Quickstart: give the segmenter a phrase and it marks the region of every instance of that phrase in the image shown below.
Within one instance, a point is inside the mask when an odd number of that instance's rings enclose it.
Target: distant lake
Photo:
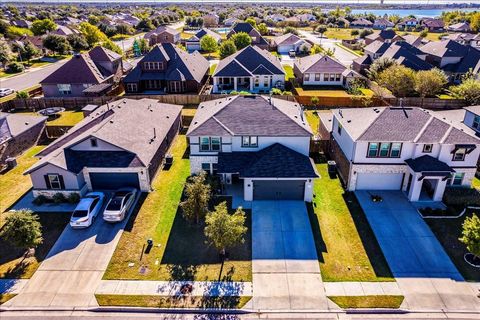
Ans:
[[[391,15],[397,15],[401,17],[405,17],[410,15],[414,15],[417,17],[436,17],[441,16],[443,11],[453,11],[457,10],[469,12],[474,11],[480,11],[480,9],[467,8],[453,9],[446,8],[442,9],[417,9],[419,10],[411,9],[384,9],[386,10],[378,9],[352,9],[352,14],[362,14],[366,12],[375,14],[377,16],[382,16],[386,14],[390,16]]]

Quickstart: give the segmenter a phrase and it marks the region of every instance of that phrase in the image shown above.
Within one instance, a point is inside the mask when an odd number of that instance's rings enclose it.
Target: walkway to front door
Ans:
[[[327,300],[321,276],[317,254],[306,207],[304,201],[252,201],[252,234],[253,308],[258,309],[276,310],[285,309],[295,310],[304,309],[327,309]]]

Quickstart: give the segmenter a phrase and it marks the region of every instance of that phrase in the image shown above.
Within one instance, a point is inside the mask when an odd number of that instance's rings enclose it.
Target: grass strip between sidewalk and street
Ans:
[[[140,307],[163,308],[216,308],[241,309],[251,298],[251,296],[211,297],[194,296],[172,297],[148,295],[119,295],[97,294],[95,296],[99,305],[102,306],[117,306]]]
[[[399,309],[404,299],[404,296],[398,295],[369,295],[365,296],[326,296],[340,307],[344,309],[369,308],[378,308]]]

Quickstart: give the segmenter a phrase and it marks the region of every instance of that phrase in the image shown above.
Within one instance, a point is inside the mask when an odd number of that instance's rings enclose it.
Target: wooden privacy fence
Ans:
[[[388,103],[393,106],[401,106],[399,105],[408,106],[420,107],[422,108],[436,110],[440,110],[459,109],[463,107],[467,106],[465,100],[461,99],[451,99],[429,98],[411,97],[401,98],[389,98],[383,99]]]

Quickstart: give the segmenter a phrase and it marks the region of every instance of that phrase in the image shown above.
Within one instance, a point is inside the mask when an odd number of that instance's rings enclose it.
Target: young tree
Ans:
[[[105,48],[117,53],[121,55],[123,54],[122,49],[112,41],[109,39],[108,39],[102,43],[102,46]]]
[[[317,26],[316,30],[321,36],[322,38],[323,36],[323,34],[328,30],[327,26],[323,25],[318,25],[320,26]]]
[[[195,223],[199,224],[201,218],[205,217],[208,211],[208,204],[210,200],[211,192],[211,187],[206,182],[206,174],[203,170],[200,174],[191,177],[186,184],[185,188],[186,200],[180,203],[180,206],[182,210],[182,213],[185,219],[191,222],[195,221]]]
[[[448,82],[447,77],[443,71],[437,68],[429,70],[423,70],[416,73],[415,78],[415,90],[422,98],[435,96],[437,94],[441,92],[444,87]]]
[[[200,45],[202,50],[210,54],[210,53],[215,52],[218,48],[218,44],[216,39],[209,35],[206,35],[201,38]]]
[[[396,64],[396,62],[394,59],[387,57],[381,57],[377,59],[370,65],[370,67],[366,72],[368,77],[373,80],[377,80],[378,77],[380,73],[391,66]]]
[[[59,35],[51,34],[46,36],[43,40],[43,44],[45,48],[52,51],[52,52],[61,54],[65,54],[72,50],[72,49],[69,43],[65,37]]]
[[[30,210],[23,209],[15,212],[8,213],[3,226],[0,231],[0,237],[11,243],[14,246],[19,248],[30,249],[35,248],[43,242],[41,226],[38,216],[33,214],[34,213]]]
[[[449,91],[452,96],[458,99],[465,99],[468,105],[475,105],[480,104],[480,81],[472,77],[466,77],[460,85],[449,87]]]
[[[36,20],[32,23],[31,30],[35,35],[42,35],[47,33],[48,32],[53,31],[57,29],[57,25],[52,20],[48,19],[44,19],[42,20]]]
[[[220,58],[223,59],[233,54],[237,51],[237,49],[234,42],[231,40],[227,40],[221,43],[219,51],[220,51]]]
[[[234,34],[231,38],[231,39],[234,43],[238,51],[250,45],[252,41],[252,39],[247,33],[243,32],[241,32]]]
[[[268,28],[266,24],[264,23],[260,23],[257,28],[261,35],[267,35],[269,31],[268,32]]]
[[[83,35],[75,34],[71,34],[67,36],[67,40],[73,49],[74,50],[78,52],[83,50],[87,50],[89,48],[89,44],[88,43]]]
[[[383,86],[389,90],[397,97],[405,97],[411,95],[414,91],[414,82],[415,74],[413,70],[406,67],[402,65],[393,65],[381,72],[377,80],[379,84]]]
[[[232,247],[245,241],[244,237],[247,231],[245,224],[246,217],[242,208],[238,208],[234,214],[229,214],[228,211],[226,202],[223,202],[216,206],[214,211],[208,213],[205,220],[206,224],[204,231],[205,235],[208,239],[210,244],[214,245],[217,250],[219,250],[222,255],[225,255],[226,249]]]
[[[30,97],[29,93],[26,91],[18,91],[16,94],[16,98],[19,99],[26,99]]]
[[[312,46],[311,51],[311,55],[318,54],[318,53],[322,53],[324,50],[322,46],[316,44]]]
[[[250,17],[248,18],[244,21],[250,24],[255,28],[257,28],[257,24],[255,19],[252,17]]]
[[[480,258],[480,220],[475,213],[472,217],[468,217],[464,220],[462,231],[462,236],[458,239],[466,245],[468,251],[473,254],[476,258]]]
[[[287,34],[290,33],[295,35],[299,35],[299,33],[297,29],[291,26],[287,26],[284,30],[283,34]]]

